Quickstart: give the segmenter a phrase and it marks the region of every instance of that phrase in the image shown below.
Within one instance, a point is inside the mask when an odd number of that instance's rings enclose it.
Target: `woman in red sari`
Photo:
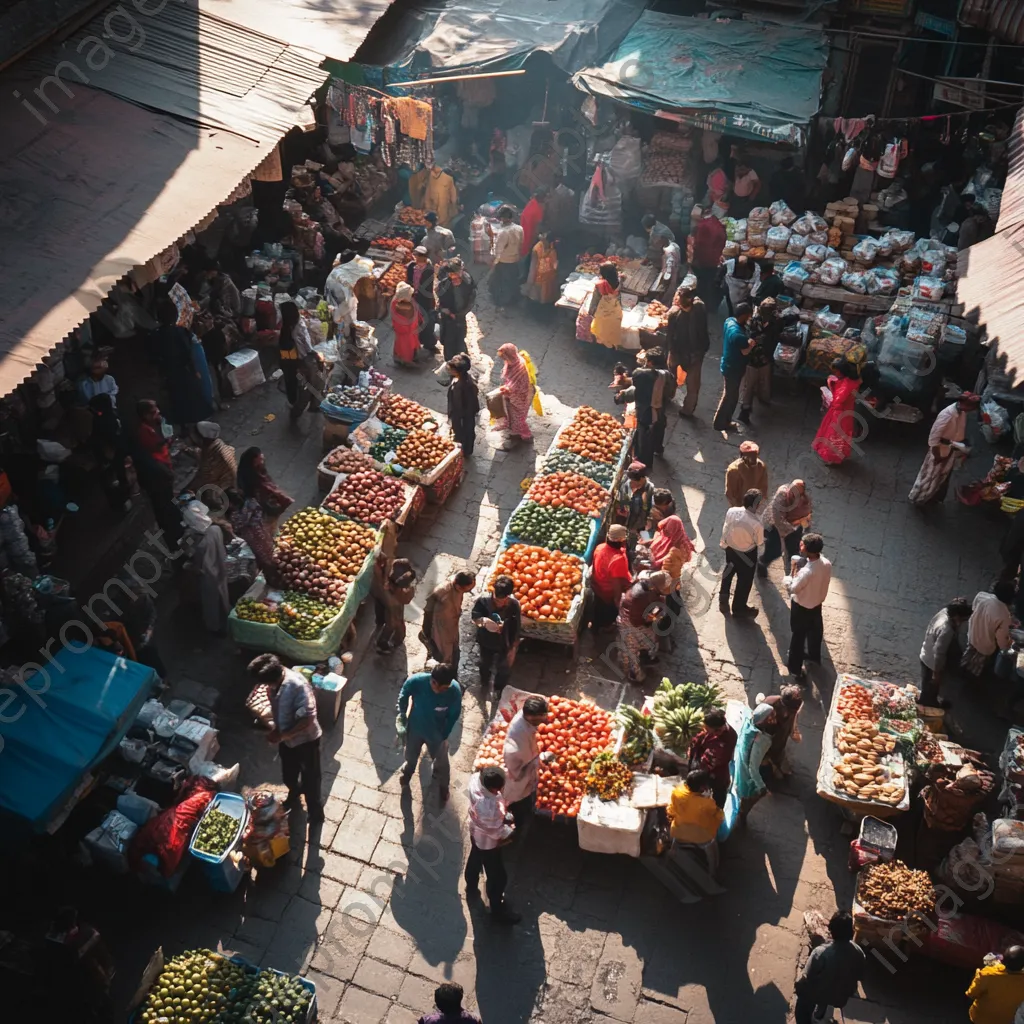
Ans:
[[[499,347],[497,354],[504,364],[502,372],[500,389],[504,396],[507,418],[496,423],[497,429],[507,430],[509,437],[505,446],[506,450],[519,442],[532,440],[532,433],[527,423],[527,415],[532,403],[535,388],[530,376],[529,369],[522,355],[514,344],[506,343]]]
[[[826,464],[839,465],[851,454],[851,443],[856,422],[854,413],[860,382],[857,366],[845,359],[837,359],[831,364],[836,373],[828,378],[828,385],[832,393],[832,400],[824,416],[812,445],[813,450]]]

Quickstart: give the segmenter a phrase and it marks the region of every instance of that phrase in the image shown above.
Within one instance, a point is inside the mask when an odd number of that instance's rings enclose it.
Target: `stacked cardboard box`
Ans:
[[[855,233],[860,210],[859,201],[852,197],[848,197],[842,200],[830,203],[825,208],[824,216],[830,225],[829,236],[829,244],[840,252],[842,256],[848,260],[853,259],[850,251],[856,242]]]

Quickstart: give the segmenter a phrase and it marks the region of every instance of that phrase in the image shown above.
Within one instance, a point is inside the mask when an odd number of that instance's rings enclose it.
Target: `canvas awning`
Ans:
[[[1009,168],[1002,196],[997,230],[992,237],[961,251],[958,258],[958,301],[964,305],[966,318],[984,326],[1000,367],[1018,383],[1024,382],[1024,306],[1020,298],[1020,281],[1024,279],[1024,110],[1017,115],[1008,147]]]
[[[212,212],[267,157],[288,129],[311,121],[310,97],[326,80],[325,49],[299,46],[293,39],[319,40],[343,58],[349,58],[391,0],[369,0],[308,9],[296,0],[252,4],[237,0],[197,0],[198,6],[142,1],[111,7],[60,44],[44,48],[0,75],[0,115],[5,143],[0,160],[0,277],[5,289],[0,305],[0,396],[14,390],[61,340],[99,306],[117,279],[154,258]]]
[[[702,127],[781,142],[800,142],[806,125],[819,108],[822,75],[827,59],[826,38],[820,29],[762,20],[699,19],[645,11],[611,56],[602,64],[583,69],[573,78],[577,87],[597,95],[604,95],[653,114],[662,111]]]
[[[645,0],[527,0],[455,0],[449,3],[434,2],[406,16],[405,33],[400,42],[387,42],[388,52],[378,62],[400,68],[423,66],[450,71],[474,69],[485,71],[520,69],[534,53],[547,53],[555,65],[569,74],[601,58],[621,40],[644,8]],[[363,62],[374,63],[374,54],[369,54]]]

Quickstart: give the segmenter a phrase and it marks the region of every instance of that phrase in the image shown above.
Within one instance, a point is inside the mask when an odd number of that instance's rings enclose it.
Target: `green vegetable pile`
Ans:
[[[225,852],[235,839],[238,833],[239,825],[238,819],[214,807],[210,807],[199,824],[193,846],[195,850],[213,856],[220,856]]]
[[[408,435],[408,431],[390,426],[385,425],[382,432],[370,448],[370,455],[376,462],[382,462],[388,452],[395,451]]]
[[[197,950],[184,953],[168,961],[139,1010],[138,1024],[266,1024],[273,1021],[282,1024],[300,1024],[306,1020],[312,996],[298,978],[248,970],[209,950]]]
[[[338,608],[308,596],[298,591],[287,591],[278,609],[278,624],[291,635],[301,640],[316,640],[339,613]]]
[[[529,501],[523,503],[512,516],[508,528],[509,534],[525,543],[573,554],[582,555],[590,539],[592,519],[568,507],[557,508]]]
[[[667,749],[684,756],[691,740],[702,728],[704,714],[708,709],[722,706],[725,697],[720,689],[712,684],[685,683],[675,686],[667,679],[663,679],[654,696],[654,712],[655,731]]]
[[[615,471],[612,465],[596,462],[564,449],[556,448],[547,454],[539,475],[544,475],[561,471],[578,473],[596,482],[607,489],[611,486]]]

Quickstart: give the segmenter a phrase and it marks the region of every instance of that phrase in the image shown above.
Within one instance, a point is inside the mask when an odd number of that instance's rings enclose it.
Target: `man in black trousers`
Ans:
[[[756,513],[762,499],[761,491],[749,488],[744,494],[741,506],[727,510],[719,546],[725,549],[726,564],[723,573],[719,598],[719,606],[722,614],[729,614],[730,593],[734,576],[736,580],[736,588],[732,603],[732,615],[739,617],[755,617],[758,609],[748,606],[747,601],[754,578],[758,549],[764,545],[764,527]]]
[[[801,556],[794,556],[791,561],[791,572],[782,581],[791,595],[791,622],[792,636],[787,662],[790,675],[802,682],[806,678],[803,666],[806,651],[807,660],[820,664],[823,635],[822,605],[827,595],[831,577],[831,562],[822,557],[823,539],[817,532],[803,535],[800,547]]]

